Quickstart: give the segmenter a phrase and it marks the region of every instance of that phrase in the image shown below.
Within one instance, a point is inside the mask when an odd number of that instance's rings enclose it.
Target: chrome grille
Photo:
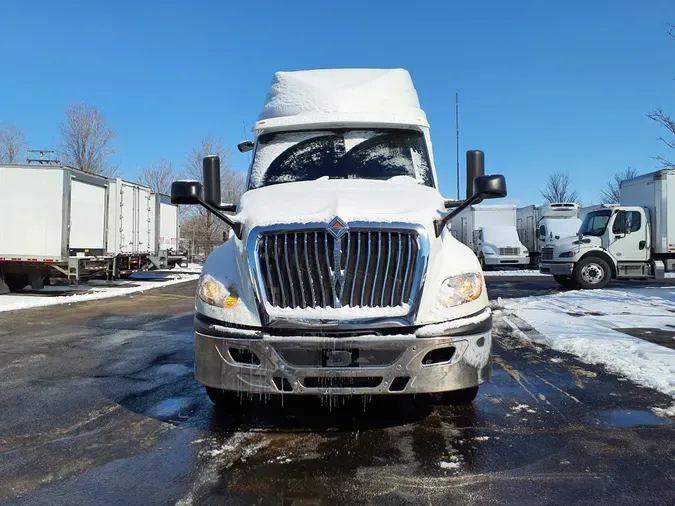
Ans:
[[[551,247],[545,247],[541,249],[541,254],[542,260],[552,260],[553,256],[553,248]]]
[[[418,264],[420,250],[418,236],[414,230],[350,230],[337,239],[326,228],[319,230],[265,232],[260,235],[257,245],[257,257],[263,301],[280,308],[338,308],[347,306],[374,307],[395,307],[412,303],[415,282],[420,274]]]
[[[500,256],[515,256],[519,255],[520,251],[520,249],[516,247],[505,247],[503,248],[499,248],[499,252]]]

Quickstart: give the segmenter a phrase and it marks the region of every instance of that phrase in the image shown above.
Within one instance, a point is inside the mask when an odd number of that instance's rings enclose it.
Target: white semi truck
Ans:
[[[600,207],[587,213],[577,236],[560,240],[554,245],[543,248],[540,272],[554,275],[557,281],[564,286],[588,289],[604,287],[611,279],[653,278],[662,279],[665,272],[675,271],[675,169],[659,171],[623,181],[620,187],[620,204]]]
[[[548,203],[541,205],[531,205],[516,209],[516,215],[518,236],[529,252],[531,265],[539,266],[542,248],[547,244],[551,244],[562,238],[576,235],[582,222],[579,218],[579,206],[575,203]]]
[[[479,204],[470,206],[452,218],[451,223],[452,232],[458,240],[470,248],[477,256],[484,271],[497,266],[510,266],[527,265],[529,261],[528,249],[520,242],[516,227],[516,205],[483,205]]]
[[[445,392],[453,403],[472,402],[480,385],[491,376],[491,315],[480,265],[472,251],[453,238],[448,227],[450,217],[479,200],[506,196],[504,176],[483,176],[483,153],[478,151],[467,152],[467,178],[475,192],[467,201],[446,201],[439,192],[427,121],[407,70],[366,69],[326,70],[276,73],[255,127],[255,140],[240,143],[240,151],[255,150],[245,192],[238,203],[221,203],[219,157],[205,157],[203,182],[177,181],[172,186],[173,203],[202,205],[232,228],[231,238],[213,252],[205,262],[197,290],[195,325],[195,375],[214,403],[239,405],[238,393],[303,395],[402,394]]]
[[[179,235],[178,207],[172,204],[167,196],[151,193],[149,189],[141,185],[90,174],[63,165],[38,165],[0,164],[0,214],[7,217],[0,226],[0,294],[19,290],[28,285],[35,289],[42,288],[52,275],[67,277],[74,285],[82,279],[99,276],[111,279],[135,270],[169,266],[172,260],[171,249],[176,249]]]

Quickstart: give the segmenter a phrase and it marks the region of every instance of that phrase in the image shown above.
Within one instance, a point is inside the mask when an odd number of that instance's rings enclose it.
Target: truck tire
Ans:
[[[242,402],[237,392],[224,390],[207,386],[205,387],[207,395],[211,401],[217,408],[221,408],[237,406]]]
[[[16,292],[26,287],[29,283],[29,277],[25,274],[19,274],[11,273],[5,275],[5,281],[11,293],[12,292]]]
[[[481,268],[485,273],[485,271],[489,271],[491,268],[491,266],[490,266],[485,263],[485,259],[483,254],[480,254],[479,256],[479,260],[481,267]]]
[[[450,405],[467,405],[472,403],[475,399],[478,393],[479,387],[475,385],[475,387],[466,388],[466,389],[445,392],[444,391],[442,395],[444,403]]]
[[[554,275],[553,277],[556,282],[561,285],[561,287],[569,289],[577,288],[577,284],[575,278],[572,276],[568,276]]]
[[[584,257],[574,267],[573,277],[577,285],[582,289],[600,289],[605,287],[608,283],[611,277],[611,270],[606,261],[598,257]]]

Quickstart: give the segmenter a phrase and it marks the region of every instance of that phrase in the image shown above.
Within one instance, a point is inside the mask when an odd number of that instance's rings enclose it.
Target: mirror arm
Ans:
[[[480,199],[480,195],[476,194],[471,197],[461,202],[455,209],[439,219],[435,220],[434,225],[435,227],[436,237],[440,237],[443,230],[449,220]]]
[[[455,208],[461,205],[465,201],[461,200],[446,200],[445,199],[444,204],[445,209],[450,209]]]
[[[221,220],[231,227],[235,234],[238,239],[241,239],[243,228],[242,223],[234,221],[231,217],[223,214],[219,212],[220,207],[218,208],[200,199],[199,200],[199,204],[205,208]]]

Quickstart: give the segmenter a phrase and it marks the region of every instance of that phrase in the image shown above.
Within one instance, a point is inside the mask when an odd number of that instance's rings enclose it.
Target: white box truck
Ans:
[[[529,252],[531,264],[536,266],[540,264],[541,250],[546,244],[551,244],[562,238],[576,235],[582,223],[578,216],[580,207],[575,203],[547,203],[542,205],[531,205],[516,209],[517,227],[518,235],[522,243]]]
[[[620,205],[601,207],[587,213],[577,236],[558,241],[554,246],[546,247],[542,250],[541,272],[554,275],[555,279],[564,286],[587,288],[602,288],[612,279],[651,278],[662,279],[665,272],[675,271],[675,170],[666,169],[623,181],[620,187]]]
[[[41,288],[48,273],[55,269],[67,277],[72,263],[79,263],[82,269],[88,272],[108,269],[109,263],[105,257],[107,213],[108,179],[83,172],[66,166],[9,164],[0,166],[0,213],[7,217],[0,226],[0,293],[20,289],[29,284],[34,288]]]
[[[334,69],[276,73],[254,131],[256,139],[239,144],[240,151],[255,150],[245,192],[238,203],[221,203],[219,157],[205,157],[203,182],[179,181],[172,184],[173,203],[202,205],[233,230],[232,238],[214,250],[206,260],[198,286],[195,321],[195,375],[213,401],[237,409],[241,391],[249,394],[322,395],[444,393],[450,402],[470,403],[491,373],[491,315],[483,276],[476,255],[452,236],[447,225],[452,216],[479,200],[506,196],[504,176],[483,176],[483,152],[467,152],[467,179],[474,193],[465,202],[446,201],[439,192],[427,121],[408,72],[401,69]]]
[[[167,267],[178,258],[170,255],[171,246],[178,243],[178,207],[170,203],[167,196],[154,196],[143,186],[90,174],[62,165],[35,165],[7,164],[0,166],[0,211],[5,216],[13,216],[0,224],[0,293],[19,290],[28,285],[35,289],[41,289],[50,276],[65,276],[74,284],[87,277],[102,276],[111,279],[134,270]]]
[[[479,204],[470,206],[452,218],[451,227],[457,239],[470,248],[477,256],[484,270],[499,266],[527,265],[530,261],[528,249],[520,242],[516,227],[516,205],[485,205]]]

